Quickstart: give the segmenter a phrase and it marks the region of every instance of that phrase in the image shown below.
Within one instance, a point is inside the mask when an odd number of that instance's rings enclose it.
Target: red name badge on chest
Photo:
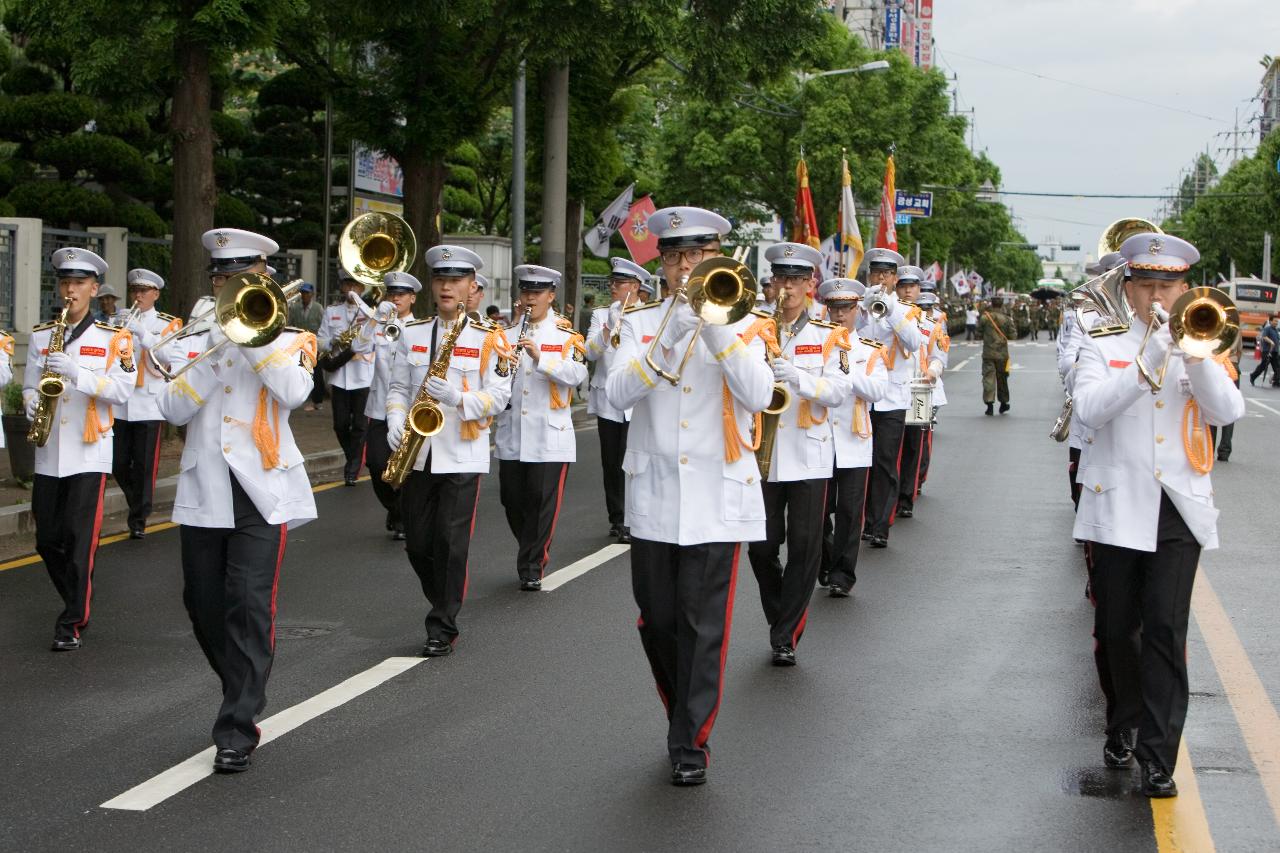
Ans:
[[[1111,359],[1109,362],[1109,367],[1122,369],[1128,367],[1131,363],[1130,361]]]
[[[821,354],[822,350],[821,345],[809,344],[811,345],[797,345],[794,351],[796,355],[800,355]]]
[[[554,352],[558,353],[562,352],[562,344],[549,344],[545,343],[540,345],[540,350],[543,352]]]
[[[472,358],[479,358],[480,353],[477,348],[455,346],[452,352],[453,357]]]
[[[192,351],[187,354],[187,357],[190,359],[197,357],[200,353],[196,351]]]
[[[107,353],[105,348],[93,346],[81,345],[79,352],[80,356],[99,357],[105,357]]]
[[[654,335],[645,335],[641,337],[642,343],[650,343],[653,339]]]
[[[412,345],[411,349],[414,352],[418,352],[425,353],[429,351],[429,347],[425,345]]]

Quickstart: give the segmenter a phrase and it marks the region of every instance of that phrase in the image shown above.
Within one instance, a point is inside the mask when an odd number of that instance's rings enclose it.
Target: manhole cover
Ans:
[[[326,635],[331,633],[330,629],[316,627],[292,625],[277,625],[275,631],[276,638],[285,640],[300,639],[306,639]]]

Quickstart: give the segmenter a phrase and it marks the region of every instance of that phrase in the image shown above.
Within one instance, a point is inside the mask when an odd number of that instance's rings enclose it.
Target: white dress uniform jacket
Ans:
[[[398,347],[385,336],[385,326],[380,325],[374,336],[374,371],[364,414],[371,419],[386,420],[386,405],[391,376],[391,370]]]
[[[755,413],[763,410],[771,400],[773,380],[762,340],[757,336],[745,345],[740,337],[757,318],[749,314],[736,325],[706,326],[677,386],[656,376],[645,363],[645,357],[671,298],[626,313],[620,343],[606,389],[612,406],[634,409],[623,466],[626,475],[626,522],[635,537],[687,546],[704,543],[757,541],[766,538],[765,513],[757,461],[749,447],[740,447],[740,456],[731,463],[725,457],[724,388],[728,388],[738,435],[749,442]],[[673,373],[686,349],[690,333],[673,348],[667,371]]]
[[[1074,397],[1075,370],[1078,353],[1082,342],[1087,336],[1085,331],[1079,326],[1073,311],[1066,311],[1059,332],[1057,344],[1057,366],[1066,393]],[[1084,450],[1086,446],[1086,439],[1092,438],[1091,431],[1086,428],[1079,417],[1075,416],[1073,407],[1073,416],[1069,426],[1068,447]]]
[[[289,413],[306,401],[311,391],[314,337],[304,330],[289,328],[267,346],[252,348],[227,345],[170,383],[158,398],[160,411],[169,422],[187,427],[172,518],[178,524],[211,528],[234,528],[231,471],[266,522],[296,527],[316,517],[316,508],[303,458],[289,427]],[[170,356],[175,366],[198,356],[210,344],[207,332],[184,339],[185,351]],[[256,418],[271,437],[276,459],[265,458],[253,432]]]
[[[328,374],[329,385],[347,390],[356,390],[370,387],[374,373],[374,354],[375,344],[372,329],[374,323],[367,321],[352,342],[353,357],[338,370]],[[345,301],[337,305],[327,307],[317,335],[320,354],[328,351],[332,341],[358,319],[366,316],[355,306]]]
[[[884,347],[877,342],[851,337],[852,346],[846,357],[850,369],[849,377],[851,392],[841,406],[832,410],[829,417],[835,446],[835,467],[843,469],[867,467],[871,465],[873,448],[870,412],[872,405],[887,393],[888,381]]]
[[[922,334],[926,337],[926,348],[925,369],[933,365],[938,365],[939,371],[932,393],[932,406],[939,407],[947,404],[944,379],[945,371],[949,364],[950,339],[947,332],[945,315],[935,311],[931,316],[922,317],[920,324]]]
[[[151,364],[148,353],[165,335],[181,327],[181,320],[173,316],[159,312],[153,308],[141,314],[138,319],[146,331],[144,335],[133,335],[134,358],[137,368],[136,375],[141,381],[125,403],[114,406],[114,414],[116,418],[129,421],[163,420],[156,398],[164,391],[166,382]],[[174,341],[168,348],[170,353],[157,353],[158,359],[167,359],[172,351],[172,346],[182,346],[182,342]],[[167,360],[161,362],[167,365]]]
[[[909,409],[911,396],[909,383],[916,367],[915,355],[926,340],[916,320],[920,311],[898,301],[890,315],[874,321],[864,311],[859,310],[857,325],[859,333],[884,345],[886,350],[886,366],[888,370],[888,383],[885,396],[874,404],[874,411],[895,411]]]
[[[12,361],[15,344],[14,338],[10,335],[0,332],[0,387],[8,385],[12,379],[13,371]],[[5,447],[3,430],[0,430],[0,448]]]
[[[486,473],[490,467],[489,428],[493,419],[506,406],[510,396],[511,382],[508,365],[503,364],[502,355],[506,348],[502,330],[481,321],[469,321],[458,337],[450,359],[446,379],[463,393],[460,405],[453,407],[442,406],[444,425],[439,433],[425,439],[413,468],[422,472],[429,456],[432,473]],[[448,327],[446,323],[437,330],[438,319],[434,317],[406,324],[396,345],[387,397],[385,415],[389,424],[403,420],[427,377],[436,354],[432,352],[433,333],[437,351],[447,335]],[[463,421],[470,422],[464,437]]]
[[[1187,365],[1179,356],[1171,357],[1162,390],[1153,396],[1133,361],[1146,327],[1139,323],[1123,334],[1083,338],[1075,371],[1074,416],[1095,432],[1076,478],[1083,488],[1073,533],[1074,538],[1149,552],[1155,552],[1161,491],[1162,487],[1203,549],[1217,548],[1216,516],[1210,475],[1197,473],[1189,463],[1183,440],[1184,407],[1194,399],[1205,423],[1220,426],[1232,423],[1244,415],[1245,402],[1222,364],[1209,360]]]
[[[589,387],[587,411],[601,418],[620,423],[630,422],[631,411],[618,409],[609,402],[606,390],[607,378],[616,358],[616,348],[612,346],[611,339],[613,329],[609,323],[609,307],[601,307],[593,310],[586,340],[586,358],[596,364]]]
[[[102,323],[92,323],[82,334],[63,348],[80,367],[77,379],[68,383],[57,404],[53,426],[47,445],[35,448],[35,474],[58,477],[87,473],[110,473],[113,459],[112,405],[125,403],[134,391],[136,364],[128,333]],[[43,372],[53,324],[36,326],[30,337],[24,377],[23,403],[38,395],[37,386]],[[97,421],[97,429],[87,429],[91,417]],[[85,441],[86,433],[96,433],[96,439]],[[124,354],[124,358],[112,356],[113,349]],[[68,327],[66,337],[70,337],[74,327]]]
[[[851,386],[847,358],[847,329],[809,319],[793,336],[779,331],[779,342],[783,357],[795,365],[799,374],[799,388],[792,386],[793,397],[791,405],[779,416],[770,468],[769,483],[831,478],[835,454],[831,415],[848,398]],[[803,428],[799,422],[802,410],[809,410],[809,425]],[[841,369],[843,355],[845,368]]]
[[[549,313],[539,323],[530,322],[525,333],[540,349],[540,358],[536,365],[527,353],[521,355],[511,380],[511,405],[497,417],[496,454],[499,460],[530,462],[572,462],[576,460],[576,439],[570,406],[573,390],[586,379],[587,374],[581,336],[572,330],[559,328],[554,315]],[[553,385],[555,395],[565,405],[557,408],[552,407]]]

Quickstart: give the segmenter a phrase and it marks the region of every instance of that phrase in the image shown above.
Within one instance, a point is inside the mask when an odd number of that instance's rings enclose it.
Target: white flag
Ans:
[[[820,282],[836,276],[835,270],[839,268],[840,260],[836,237],[836,234],[822,241],[819,249],[822,259],[822,268],[819,272],[821,276]]]
[[[970,287],[966,273],[962,269],[951,277],[950,281],[954,289],[956,294],[962,296],[967,295],[970,291]]]
[[[595,224],[584,234],[584,244],[597,257],[605,258],[609,256],[609,243],[612,236],[626,220],[633,200],[634,182],[624,190],[605,210]]]

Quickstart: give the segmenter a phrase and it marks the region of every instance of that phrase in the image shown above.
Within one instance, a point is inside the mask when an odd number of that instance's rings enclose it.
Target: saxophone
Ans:
[[[49,440],[54,422],[59,398],[66,390],[66,380],[46,366],[37,384],[39,399],[34,417],[27,436],[29,442],[38,447],[44,447]],[[64,301],[64,306],[59,316],[53,325],[46,355],[63,351],[64,339],[68,324],[68,312],[72,299],[68,296]]]
[[[428,371],[407,414],[405,434],[400,445],[389,458],[382,476],[383,481],[396,489],[402,485],[412,469],[425,439],[438,433],[444,428],[445,416],[438,402],[427,390],[427,381],[433,377],[442,379],[446,377],[453,349],[458,338],[469,321],[464,312],[452,325],[441,344],[439,353]]]

